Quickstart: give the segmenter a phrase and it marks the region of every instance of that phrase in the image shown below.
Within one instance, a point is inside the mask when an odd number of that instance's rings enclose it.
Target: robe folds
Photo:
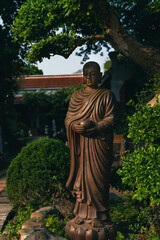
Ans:
[[[100,89],[91,89],[89,92],[85,87],[73,93],[69,105],[65,121],[67,135],[71,156],[71,163],[69,177],[66,186],[71,192],[77,196],[77,201],[76,205],[80,203],[83,205],[83,211],[84,218],[89,218],[88,214],[84,214],[84,203],[89,207],[93,207],[96,211],[95,215],[93,211],[90,215],[94,215],[96,219],[98,212],[103,213],[107,211],[107,201],[109,186],[109,179],[110,169],[112,162],[112,157],[113,133],[115,113],[115,102],[114,97],[110,90]],[[72,129],[73,124],[80,124],[84,120],[90,120],[96,123],[98,130],[94,137],[87,137],[82,134],[77,134]],[[78,209],[81,206],[76,206],[74,212],[78,215]]]

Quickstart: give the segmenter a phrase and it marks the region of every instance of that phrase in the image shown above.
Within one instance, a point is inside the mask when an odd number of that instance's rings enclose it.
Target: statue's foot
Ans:
[[[70,220],[71,223],[80,224],[84,223],[84,219],[79,217],[80,216],[76,216],[74,219]]]

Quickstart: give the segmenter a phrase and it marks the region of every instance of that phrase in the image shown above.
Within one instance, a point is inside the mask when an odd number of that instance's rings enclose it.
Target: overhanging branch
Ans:
[[[89,36],[82,38],[78,39],[78,38],[74,40],[74,42],[73,46],[69,49],[68,54],[61,55],[64,56],[62,57],[68,58],[77,47],[81,46],[87,42],[89,41],[93,42],[94,41],[106,40],[106,37],[103,35],[96,35],[94,36]]]

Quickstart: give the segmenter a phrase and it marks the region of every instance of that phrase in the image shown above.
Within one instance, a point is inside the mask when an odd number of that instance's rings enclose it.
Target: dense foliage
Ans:
[[[42,89],[39,91],[37,91],[27,92],[22,95],[24,107],[25,107],[28,114],[27,115],[26,123],[28,126],[28,128],[34,128],[37,130],[38,134],[43,134],[44,136],[44,131],[45,125],[47,125],[50,120],[48,116],[48,115],[51,110],[53,106],[53,94],[49,93],[51,94],[45,93],[47,92]]]
[[[43,71],[41,69],[37,69],[39,68],[35,65],[33,64],[28,64],[30,63],[26,64],[22,67],[22,74],[25,75],[43,75]]]
[[[149,105],[142,99],[136,106],[136,111],[132,116],[128,117],[129,125],[129,131],[128,138],[132,140],[135,144],[134,151],[130,153],[127,153],[123,160],[122,170],[118,171],[122,178],[122,182],[130,187],[130,189],[134,191],[134,197],[140,201],[145,200],[149,201],[150,204],[160,204],[160,105],[157,98],[157,103],[152,107]],[[144,90],[141,94],[141,97],[147,94]],[[149,96],[145,96],[146,100]],[[153,95],[153,89],[152,92]]]
[[[16,18],[13,23],[12,30],[15,40],[20,43],[27,43],[29,50],[27,54],[28,58],[33,61],[37,60],[41,61],[43,57],[49,57],[56,54],[62,55],[67,58],[74,50],[78,46],[86,46],[81,48],[79,55],[84,54],[84,59],[85,61],[88,57],[92,49],[94,53],[101,52],[103,46],[110,48],[110,45],[117,50],[137,63],[148,71],[153,73],[153,69],[157,70],[159,55],[160,42],[159,41],[159,33],[160,7],[157,0],[152,1],[148,0],[125,1],[119,0],[109,1],[111,0],[91,0],[87,1],[65,0],[34,0],[36,1],[27,0],[22,6],[17,17]],[[151,49],[150,45],[156,47],[156,49]],[[139,43],[135,40],[135,36],[139,42]],[[148,52],[144,49],[147,48]]]
[[[24,0],[1,0],[0,3],[0,61],[0,67],[1,65],[0,72],[0,126],[2,129],[2,143],[3,147],[2,151],[9,151],[6,148],[7,144],[10,145],[10,141],[13,136],[10,130],[10,124],[7,123],[14,118],[8,119],[9,115],[7,110],[11,111],[11,107],[12,106],[15,93],[19,90],[19,82],[17,79],[21,74],[25,74],[28,72],[30,67],[30,73],[36,70],[37,67],[26,63],[24,60],[24,53],[26,49],[26,45],[24,44],[20,46],[18,43],[13,43],[13,36],[10,30],[13,21],[18,12],[20,7]],[[13,138],[11,142],[14,142]]]
[[[142,204],[136,200],[133,200],[130,195],[126,196],[121,199],[116,200],[112,200],[110,206],[110,214],[112,222],[117,226],[117,233],[116,240],[133,240],[137,239],[142,240],[159,240],[160,238],[160,231],[159,226],[160,222],[159,215],[159,208],[157,207],[152,207],[148,206],[144,203]]]
[[[138,105],[135,113],[130,117],[129,118],[129,131],[128,138],[132,139],[133,142],[142,144],[143,145],[146,147],[150,145],[151,143],[155,144],[159,144],[160,142],[160,104],[156,104],[156,105],[152,107],[147,105]]]
[[[69,162],[70,158],[69,149],[59,140],[55,140],[47,138],[43,138],[31,143],[25,147],[23,147],[20,153],[14,158],[9,167],[7,171],[7,189],[8,197],[13,205],[17,207],[23,206],[36,206],[40,207],[40,205],[46,202],[50,202],[54,197],[62,194],[65,188],[65,183],[67,179],[69,168]]]
[[[132,190],[134,190],[134,198],[135,198],[141,201],[144,200],[148,200],[152,204],[160,204],[160,146],[157,146],[151,145],[147,147],[137,147],[134,151],[133,153],[127,154],[127,155],[123,160],[123,162],[122,171],[119,171],[120,175],[122,176],[122,180],[125,184],[129,185]]]

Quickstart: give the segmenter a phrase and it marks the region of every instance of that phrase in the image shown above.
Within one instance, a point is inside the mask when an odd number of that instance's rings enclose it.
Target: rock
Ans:
[[[34,212],[34,214],[41,214],[46,217],[47,216],[52,214],[57,210],[53,207],[48,206],[48,207],[41,208]]]
[[[30,218],[30,219],[26,221],[26,222],[22,224],[22,229],[31,228],[37,227],[41,228],[45,226],[44,221],[44,219],[40,218],[41,219],[34,218]]]
[[[5,236],[6,235],[1,235],[0,238],[0,240],[10,240],[9,237]]]
[[[44,219],[50,215],[58,211],[55,207],[45,207],[36,211],[31,214],[31,218],[24,223],[23,222],[22,228],[20,231],[20,240],[66,240],[65,238],[61,237],[58,235],[47,230],[44,223]],[[8,239],[3,239],[6,240],[10,240]],[[0,240],[4,240],[2,239],[0,239]]]
[[[45,215],[39,212],[33,212],[30,217],[33,218],[44,218],[45,216]]]
[[[65,240],[65,239],[61,237],[56,234],[52,233],[51,232],[44,229],[36,231],[35,231],[26,238],[25,240]]]
[[[27,237],[28,236],[34,232],[34,229],[33,228],[30,228],[26,229],[21,229],[20,232],[20,240],[25,240]]]

